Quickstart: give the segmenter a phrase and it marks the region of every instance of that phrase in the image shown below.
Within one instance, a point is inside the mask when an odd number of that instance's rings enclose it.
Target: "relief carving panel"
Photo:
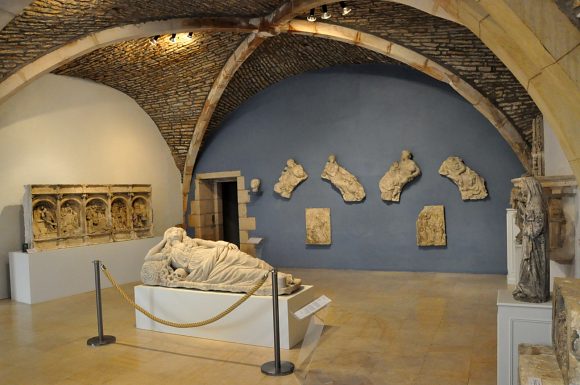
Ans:
[[[444,205],[435,205],[433,206],[424,206],[420,213],[416,222],[417,240],[417,246],[446,246],[446,237],[445,224]]]
[[[439,169],[439,174],[448,178],[456,184],[460,191],[462,200],[480,200],[486,198],[488,194],[485,184],[485,179],[468,167],[460,157],[450,156],[442,163]]]
[[[308,174],[305,172],[304,168],[293,159],[288,159],[287,163],[280,176],[278,181],[274,187],[274,191],[284,198],[290,199],[292,193],[297,186],[302,182],[308,178]]]
[[[306,244],[311,245],[331,245],[331,231],[330,208],[306,208],[305,214],[306,216]]]
[[[340,192],[345,202],[360,202],[365,198],[366,194],[362,185],[355,176],[337,163],[335,155],[331,154],[328,159],[321,175],[322,179],[329,180]]]
[[[421,171],[417,164],[412,159],[411,151],[405,150],[401,154],[400,161],[396,161],[391,165],[389,169],[381,179],[379,183],[379,187],[381,192],[381,198],[386,201],[399,202],[401,192],[405,185],[420,175]]]
[[[29,251],[45,250],[141,238],[152,237],[151,185],[27,185],[24,200],[25,241],[28,245]]]

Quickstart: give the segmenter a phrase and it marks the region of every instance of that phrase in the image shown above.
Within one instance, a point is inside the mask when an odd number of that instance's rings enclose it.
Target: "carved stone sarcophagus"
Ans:
[[[151,185],[25,185],[24,209],[25,241],[30,249],[45,250],[152,237]]]
[[[580,384],[580,367],[579,363],[580,353],[580,279],[562,278],[555,278],[553,296],[553,311],[552,340],[558,363],[564,380],[564,384],[569,385],[576,385]]]

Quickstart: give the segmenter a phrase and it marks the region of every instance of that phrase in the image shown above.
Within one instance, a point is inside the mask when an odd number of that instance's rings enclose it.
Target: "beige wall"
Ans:
[[[154,123],[144,111],[128,96],[108,87],[84,80],[49,74],[41,77],[0,105],[0,298],[8,297],[8,251],[20,249],[23,240],[22,201],[24,184],[58,183],[62,184],[73,183],[89,184],[94,183],[139,183],[152,184],[152,190],[155,234],[162,234],[166,228],[182,222],[180,175],[167,146]]]

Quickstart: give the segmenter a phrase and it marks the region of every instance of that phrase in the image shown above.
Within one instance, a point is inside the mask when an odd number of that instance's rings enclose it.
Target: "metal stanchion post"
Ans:
[[[94,266],[95,278],[96,302],[97,314],[98,332],[98,336],[91,338],[87,340],[87,345],[95,347],[98,346],[107,345],[116,342],[116,337],[109,335],[104,335],[103,332],[102,306],[101,297],[100,274],[101,263],[100,260],[93,261]]]
[[[290,374],[294,372],[294,363],[280,360],[280,339],[279,320],[278,297],[278,279],[277,270],[275,267],[272,271],[272,290],[273,312],[274,336],[274,350],[275,360],[262,364],[261,369],[262,373],[273,376],[281,376]]]

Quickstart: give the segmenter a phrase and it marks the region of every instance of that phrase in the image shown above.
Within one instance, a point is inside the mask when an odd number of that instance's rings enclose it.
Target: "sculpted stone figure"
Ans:
[[[341,193],[345,202],[358,202],[363,200],[366,195],[365,190],[356,177],[337,163],[335,155],[331,154],[328,159],[321,175],[322,178],[330,181]]]
[[[523,219],[521,231],[522,235],[522,260],[520,266],[520,277],[513,294],[514,299],[525,302],[545,302],[549,300],[550,296],[549,262],[546,251],[546,238],[547,212],[542,193],[542,187],[539,181],[532,177],[522,177],[518,183],[525,202],[517,208],[522,211],[521,215]]]
[[[417,246],[446,246],[445,218],[444,211],[444,206],[440,205],[436,205],[434,206],[426,206],[421,210],[416,223]]]
[[[283,197],[289,199],[291,195],[294,190],[300,183],[308,178],[308,175],[300,164],[296,163],[294,159],[288,159],[287,164],[281,174],[278,181],[274,187],[274,191]]]
[[[53,209],[43,204],[39,204],[34,208],[33,213],[33,233],[36,238],[45,236],[51,234],[55,234],[57,231],[57,224],[54,213]]]
[[[381,198],[386,201],[390,201],[399,202],[401,192],[405,185],[420,175],[421,171],[417,164],[412,159],[412,155],[409,150],[402,151],[400,161],[396,161],[391,165],[389,169],[381,179],[379,183],[379,187],[381,192]]]
[[[330,212],[330,208],[306,208],[305,215],[306,213],[306,244],[313,245],[331,245],[331,231]]]
[[[486,198],[488,195],[485,185],[485,180],[474,171],[465,165],[463,161],[460,157],[450,156],[442,163],[439,169],[440,174],[449,178],[456,184],[460,191],[462,200],[478,200]]]
[[[273,268],[263,260],[251,256],[239,250],[236,245],[223,241],[211,241],[188,237],[183,229],[173,227],[166,230],[163,240],[148,252],[141,270],[141,278],[144,284],[150,285],[236,292],[247,292]],[[279,273],[279,292],[283,294],[291,293],[300,287],[301,280],[293,278],[290,274]],[[271,274],[267,281],[256,293],[260,295],[271,295]]]
[[[68,202],[64,204],[61,208],[60,212],[60,216],[61,230],[63,235],[72,235],[76,234],[80,231],[79,214],[79,208],[74,204]]]

